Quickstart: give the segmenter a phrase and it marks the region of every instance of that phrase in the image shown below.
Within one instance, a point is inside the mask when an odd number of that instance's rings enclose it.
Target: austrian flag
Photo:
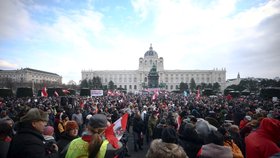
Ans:
[[[159,92],[158,91],[154,91],[154,93],[152,97],[152,100],[156,100],[158,98],[159,94]]]
[[[58,91],[54,91],[54,95],[57,97],[60,95],[56,92]]]
[[[126,129],[128,117],[128,113],[126,113],[115,122],[108,127],[106,128],[105,132],[105,136],[109,142],[113,147],[118,149],[119,147],[118,143],[121,138],[122,137],[124,132]]]
[[[44,87],[43,88],[41,92],[41,96],[46,97],[48,96],[47,90],[46,86]]]
[[[70,94],[70,91],[68,90],[64,90],[66,89],[62,90],[64,94]]]

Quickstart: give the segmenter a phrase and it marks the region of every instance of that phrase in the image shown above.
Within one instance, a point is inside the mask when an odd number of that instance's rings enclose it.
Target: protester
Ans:
[[[245,150],[245,143],[244,139],[242,139],[240,134],[239,127],[236,125],[231,125],[228,130],[229,133],[234,142],[239,148],[241,151],[243,156],[245,156],[246,155]]]
[[[198,151],[197,157],[202,158],[233,158],[233,154],[230,148],[231,147],[224,146],[224,142],[223,135],[217,131],[211,131],[205,139],[205,145],[203,145],[199,152]]]
[[[74,139],[70,144],[68,150],[66,154],[66,158],[73,158],[82,157],[97,158],[95,157],[102,158],[112,158],[118,155],[118,149],[115,149],[104,136],[105,129],[107,128],[108,124],[107,125],[108,122],[106,116],[102,114],[94,114],[90,119],[87,128],[88,129],[82,136],[82,137]],[[120,142],[119,145],[121,149],[122,144]]]
[[[45,127],[48,121],[48,113],[38,109],[39,108],[31,108],[25,115],[20,118],[20,121],[18,125],[18,130],[16,134],[13,138],[10,145],[7,158],[27,158],[34,157],[39,158],[54,157],[58,157],[58,149],[57,145],[53,144],[49,145],[50,144],[46,144],[44,138],[42,134]]]
[[[249,158],[266,158],[271,156],[279,152],[280,152],[280,148],[276,144],[280,142],[280,121],[272,118],[264,118],[261,122],[260,127],[254,132],[250,134],[245,138],[246,150],[246,157]]]
[[[158,124],[156,126],[153,131],[153,133],[152,138],[155,139],[161,139],[162,137],[162,133],[163,129],[167,127],[166,120],[165,118],[162,118]]]
[[[141,118],[140,112],[138,111],[136,111],[134,116],[133,125],[133,133],[134,147],[134,151],[138,152],[138,149],[143,150],[142,148],[143,142],[143,138],[144,124]]]
[[[54,137],[54,128],[51,126],[46,126],[43,131],[43,136],[47,144],[48,143],[56,143],[56,141]]]
[[[183,148],[180,146],[176,144],[172,143],[166,143],[164,142],[160,139],[156,139],[152,141],[149,149],[148,150],[147,155],[146,153],[146,158],[188,158],[188,157]]]
[[[78,131],[79,127],[77,123],[75,122],[77,121],[67,121],[65,127],[65,131],[61,136],[57,143],[57,144],[59,148],[59,153],[61,153],[64,149],[66,150],[65,153],[65,155],[67,150],[65,149],[70,142],[78,137]]]
[[[218,130],[223,136],[224,142],[224,146],[227,146],[231,148],[233,154],[233,158],[244,158],[244,157],[240,149],[234,142],[227,129],[223,127],[219,127],[221,128],[218,128]]]
[[[158,115],[157,117],[158,113],[155,111],[153,111],[151,116],[149,117],[148,124],[148,132],[149,138],[148,138],[149,140],[151,136],[152,138],[154,128],[155,128],[158,122]]]
[[[56,122],[58,123],[55,123],[55,128],[54,126],[55,132],[55,139],[58,141],[63,133],[65,132],[65,126],[67,121],[69,121],[69,118],[67,114],[65,113],[60,113],[61,117],[60,115],[58,119],[57,117],[58,120]]]
[[[186,152],[189,157],[190,158],[196,158],[198,152],[204,143],[202,139],[198,136],[196,129],[195,131],[195,126],[191,123],[183,123],[180,128],[182,129],[180,130],[179,131],[179,145],[183,147],[184,151]]]
[[[175,127],[169,126],[171,127],[164,128],[162,132],[161,138],[163,142],[167,143],[171,143],[178,144],[178,138],[177,131],[173,128]]]
[[[6,122],[2,120],[0,122],[0,158],[6,158],[7,156],[7,155],[12,138],[9,136],[12,131],[12,127]]]
[[[77,125],[78,123],[79,128],[77,129],[79,129],[78,134],[81,135],[83,128],[83,117],[81,111],[81,110],[79,107],[73,115],[72,113],[72,119],[70,119],[76,121]]]

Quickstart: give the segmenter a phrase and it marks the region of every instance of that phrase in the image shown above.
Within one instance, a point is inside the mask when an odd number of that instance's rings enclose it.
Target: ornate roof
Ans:
[[[154,57],[158,58],[158,56],[157,52],[153,50],[152,45],[151,43],[150,46],[149,50],[145,53],[144,57]]]

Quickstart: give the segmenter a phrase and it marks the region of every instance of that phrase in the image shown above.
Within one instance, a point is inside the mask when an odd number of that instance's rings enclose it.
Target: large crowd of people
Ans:
[[[69,158],[84,157],[96,158],[109,157],[133,157],[133,153],[128,153],[127,138],[130,134],[133,138],[133,151],[138,152],[143,150],[143,144],[147,143],[149,148],[146,154],[147,158],[161,157],[186,158],[219,158],[269,158],[280,157],[280,106],[279,101],[265,100],[255,95],[243,96],[235,98],[221,95],[213,96],[202,96],[198,97],[194,94],[187,95],[162,92],[155,98],[148,94],[125,94],[113,96],[87,97],[74,96],[64,97],[42,97],[20,98],[0,98],[0,158],[49,157],[65,157]],[[105,136],[105,129],[127,112],[129,116],[126,129],[116,148]]]

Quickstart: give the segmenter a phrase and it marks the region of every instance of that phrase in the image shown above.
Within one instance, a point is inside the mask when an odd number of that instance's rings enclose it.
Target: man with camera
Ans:
[[[25,115],[21,117],[19,122],[18,125],[18,129],[16,134],[13,138],[9,148],[8,154],[7,158],[28,158],[32,157],[41,158],[45,158],[58,157],[58,148],[56,144],[52,144],[46,143],[42,134],[45,127],[46,126],[49,119],[48,117],[48,113],[41,110],[37,108],[31,108]]]

